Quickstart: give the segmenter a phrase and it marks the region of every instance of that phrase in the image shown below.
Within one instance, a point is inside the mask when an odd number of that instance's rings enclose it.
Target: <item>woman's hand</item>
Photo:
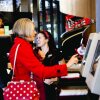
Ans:
[[[46,84],[51,85],[52,83],[57,81],[58,79],[56,76],[55,78],[45,79],[44,82]]]
[[[76,55],[73,55],[67,63],[67,67],[71,67],[73,64],[77,64],[78,62],[78,56],[77,58],[78,54],[74,54]]]

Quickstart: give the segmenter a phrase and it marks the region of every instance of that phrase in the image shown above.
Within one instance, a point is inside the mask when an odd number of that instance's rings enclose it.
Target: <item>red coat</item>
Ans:
[[[63,65],[57,65],[50,67],[44,66],[35,56],[33,52],[33,49],[30,43],[23,39],[18,37],[16,37],[14,41],[14,45],[12,47],[10,51],[9,59],[12,65],[13,66],[15,51],[17,45],[20,44],[20,46],[18,50],[16,62],[15,70],[14,74],[15,72],[15,80],[30,80],[30,72],[33,72],[34,75],[38,76],[38,77],[43,79],[44,78],[57,77],[67,75],[67,68],[65,64]]]

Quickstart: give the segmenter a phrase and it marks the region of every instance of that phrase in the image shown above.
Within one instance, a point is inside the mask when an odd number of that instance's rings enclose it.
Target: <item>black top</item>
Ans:
[[[46,52],[48,53],[46,55],[42,62],[44,65],[49,66],[55,65],[58,64],[58,60],[59,62],[62,58],[63,60],[63,57],[62,52],[57,49],[56,49],[53,51]]]

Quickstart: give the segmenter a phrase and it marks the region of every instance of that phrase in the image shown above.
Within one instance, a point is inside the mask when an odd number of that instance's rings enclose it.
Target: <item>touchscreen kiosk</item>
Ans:
[[[96,43],[95,41],[96,45],[95,43],[96,47],[95,49],[94,47],[95,51],[93,57],[91,60],[89,72],[87,77],[86,78],[86,82],[88,86],[88,87],[92,93],[100,95],[100,94],[100,33],[98,38],[99,38],[97,41]]]
[[[88,72],[87,68],[88,70],[87,66],[88,68],[87,64],[87,60],[91,58],[88,56],[89,54],[90,49],[92,49],[92,46],[91,45],[94,39],[94,36],[95,38],[97,33],[91,33],[89,36],[86,47],[85,53],[83,57],[83,59],[81,65],[80,74],[81,72],[82,77],[86,77]]]

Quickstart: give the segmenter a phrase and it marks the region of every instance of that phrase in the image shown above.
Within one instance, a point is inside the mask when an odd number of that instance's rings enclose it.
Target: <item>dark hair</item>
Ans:
[[[39,31],[38,34],[40,33],[43,34],[46,39],[48,39],[48,45],[50,50],[52,51],[56,49],[56,46],[55,41],[51,33],[45,30],[41,30],[43,31]]]

